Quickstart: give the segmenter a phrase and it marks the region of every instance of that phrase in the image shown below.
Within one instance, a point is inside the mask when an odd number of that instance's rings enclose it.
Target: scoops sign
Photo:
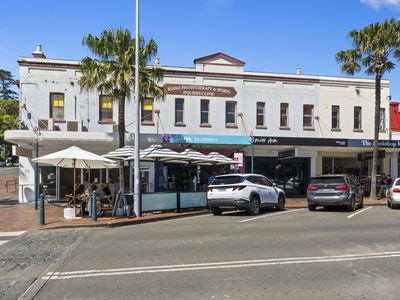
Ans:
[[[213,86],[199,85],[189,85],[169,84],[165,84],[163,88],[166,95],[167,94],[178,95],[197,96],[216,97],[220,97],[233,98],[237,94],[236,90],[232,87]]]

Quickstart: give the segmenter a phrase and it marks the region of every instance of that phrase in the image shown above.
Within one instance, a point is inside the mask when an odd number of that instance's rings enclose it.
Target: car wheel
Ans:
[[[390,201],[388,201],[388,207],[392,209],[394,209],[394,206],[392,202]]]
[[[258,215],[260,211],[260,202],[257,196],[252,196],[250,200],[248,211],[249,214],[252,215]]]
[[[364,207],[364,199],[362,195],[360,203],[358,205],[359,210],[360,209]]]
[[[283,195],[279,195],[278,201],[278,205],[276,206],[276,210],[279,211],[284,211],[285,209],[285,199]]]
[[[222,214],[222,210],[218,207],[214,207],[210,209],[211,213],[214,215],[218,216]]]
[[[355,202],[355,198],[353,197],[351,201],[351,203],[348,207],[348,211],[353,212],[355,211],[356,207]]]
[[[308,207],[309,211],[316,211],[316,207],[318,206],[312,204],[308,204]]]

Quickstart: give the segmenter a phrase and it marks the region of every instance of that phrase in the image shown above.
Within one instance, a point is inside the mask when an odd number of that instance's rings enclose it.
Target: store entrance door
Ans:
[[[306,189],[310,181],[310,158],[300,158],[298,157],[285,160],[279,160],[275,157],[254,157],[254,169],[255,173],[261,174],[267,177],[277,184],[278,187],[283,189],[288,197],[304,197],[306,194]],[[251,157],[246,157],[246,169],[250,170],[251,161]]]

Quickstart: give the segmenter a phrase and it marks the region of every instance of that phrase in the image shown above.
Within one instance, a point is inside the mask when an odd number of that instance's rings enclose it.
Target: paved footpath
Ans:
[[[0,299],[18,299],[36,280],[41,273],[65,260],[67,256],[86,236],[90,229],[65,229],[50,231],[25,233],[9,241],[0,247]]]

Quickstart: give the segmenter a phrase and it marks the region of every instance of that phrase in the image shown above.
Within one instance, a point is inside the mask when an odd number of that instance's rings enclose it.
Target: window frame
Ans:
[[[99,94],[99,119],[98,123],[109,124],[113,124],[115,123],[113,119],[113,112],[114,114],[113,105],[114,107],[113,101],[113,97],[109,95],[105,95],[101,94],[100,96]],[[103,118],[102,115],[102,100],[107,97],[111,98],[111,118]]]
[[[200,102],[200,127],[211,127],[210,120],[210,100],[208,99],[201,99]],[[206,114],[207,116],[207,122],[202,122],[203,114]],[[207,110],[205,111],[202,110],[202,107],[203,103],[207,104]]]
[[[306,130],[314,130],[314,105],[312,104],[303,104],[303,129]],[[312,125],[305,125],[305,118],[310,118],[311,124]],[[311,115],[306,115],[305,112],[306,108],[311,108]]]
[[[283,103],[280,103],[280,114],[279,112],[280,120],[280,125],[279,129],[284,130],[290,130],[289,123],[289,103],[285,102],[281,102]],[[286,125],[282,125],[282,118],[283,116],[286,117]],[[285,106],[286,108],[286,114],[284,115],[282,115],[282,107]]]
[[[49,118],[51,118],[56,122],[64,122],[65,120],[65,93],[55,92],[50,92],[49,97]],[[63,97],[62,115],[62,118],[55,118],[54,116],[53,109],[54,109],[52,96],[54,95],[62,95]]]
[[[257,101],[259,102],[256,102],[256,128],[258,128],[262,129],[267,128],[266,123],[266,113],[265,115],[266,109],[266,103],[261,101]],[[262,113],[259,113],[258,110],[258,105],[262,105]],[[259,116],[262,116],[262,124],[258,124],[259,118]]]
[[[340,131],[340,106],[338,105],[332,105],[331,108],[331,130],[334,131]],[[337,108],[336,122],[337,126],[335,127],[333,127],[333,123],[334,115],[333,117],[334,109],[335,108]]]
[[[185,121],[184,123],[185,118],[184,120],[185,103],[185,99],[183,98],[175,98],[175,102],[174,111],[175,115],[174,124],[176,126],[186,126]],[[177,104],[178,102],[182,102],[182,110],[177,110]],[[182,114],[182,120],[180,121],[177,120],[178,112],[181,112]]]
[[[353,113],[353,131],[359,132],[362,131],[362,107],[360,106],[354,106]],[[358,122],[359,126],[356,128],[355,124],[356,120],[356,114],[355,116],[356,110],[357,109],[359,109],[358,114]]]
[[[140,118],[142,126],[143,125],[154,125],[154,99],[152,98],[145,98],[141,103]],[[144,116],[146,117],[150,115],[148,114],[144,115],[144,112],[146,111],[146,112],[150,110],[143,110],[145,102],[145,101],[149,101],[149,99],[152,103],[151,118],[151,120],[148,120],[144,119]]]
[[[225,101],[225,124],[226,128],[237,128],[237,102],[235,101]],[[228,104],[233,104],[234,106],[234,112],[232,113],[228,113],[231,115],[233,114],[234,119],[234,123],[229,123],[227,122],[227,118],[228,114],[227,109]]]

